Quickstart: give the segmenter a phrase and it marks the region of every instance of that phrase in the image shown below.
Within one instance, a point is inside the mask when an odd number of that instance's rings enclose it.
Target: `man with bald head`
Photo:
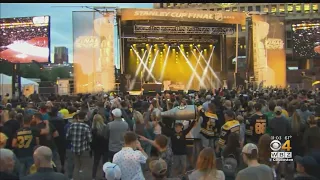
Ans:
[[[11,150],[2,148],[0,150],[0,179],[3,180],[19,180],[19,177],[16,176],[12,173],[14,168],[15,163],[14,158],[14,154]]]
[[[51,162],[52,160],[52,153],[51,149],[45,146],[40,146],[40,147],[36,149],[33,155],[35,165],[37,168],[37,173],[26,176],[21,179],[24,180],[34,180],[38,179],[55,180],[67,180],[67,177],[60,173],[54,172]]]

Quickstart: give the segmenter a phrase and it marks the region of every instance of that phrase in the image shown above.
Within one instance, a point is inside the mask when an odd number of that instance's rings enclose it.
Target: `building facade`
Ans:
[[[319,10],[320,3],[154,3],[154,8],[179,9],[186,9],[190,8],[195,9],[213,11],[218,11],[241,12],[256,12],[266,14],[270,14],[278,16],[285,16],[286,32],[286,50],[287,68],[291,67],[301,69],[308,69],[314,67],[320,66],[320,59],[316,58],[298,58],[293,55],[293,35],[292,25],[295,21],[304,20],[320,20],[320,8]],[[242,27],[243,31],[246,27]]]
[[[57,64],[67,64],[68,62],[68,48],[64,47],[55,47],[54,50],[54,63]]]

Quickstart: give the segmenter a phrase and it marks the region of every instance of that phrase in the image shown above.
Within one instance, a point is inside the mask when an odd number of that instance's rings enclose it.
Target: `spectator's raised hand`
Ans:
[[[139,140],[144,141],[148,141],[148,139],[146,137],[139,135]],[[139,142],[140,146],[142,145],[140,144]]]

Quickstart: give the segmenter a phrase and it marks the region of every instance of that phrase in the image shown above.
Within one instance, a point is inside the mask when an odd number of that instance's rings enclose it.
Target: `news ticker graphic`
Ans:
[[[291,149],[292,149],[291,144],[291,140],[292,136],[285,136],[284,139],[285,140],[284,143],[281,143],[282,137],[280,136],[271,136],[272,142],[270,143],[270,147],[272,151],[271,153],[270,160],[273,161],[279,162],[283,161],[284,162],[289,161],[293,161],[293,159]]]

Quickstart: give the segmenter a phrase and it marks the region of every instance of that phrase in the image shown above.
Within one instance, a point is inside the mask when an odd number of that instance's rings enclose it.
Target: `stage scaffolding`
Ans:
[[[252,31],[252,24],[268,24],[271,29],[277,29],[277,33],[267,33],[265,38],[261,38],[255,43],[264,44],[265,39],[275,39],[283,42],[283,20],[278,17],[262,15],[252,15],[248,16],[248,14],[239,12],[216,12],[187,9],[117,9],[117,19],[120,38],[121,68],[121,74],[127,74],[130,67],[126,65],[127,61],[126,52],[130,50],[130,46],[133,45],[139,49],[140,54],[147,44],[151,46],[156,45],[164,50],[163,45],[171,46],[176,48],[180,46],[193,45],[197,44],[202,47],[212,44],[217,44],[221,47],[219,50],[221,56],[220,58],[221,64],[220,70],[221,80],[233,81],[237,79],[241,80],[243,85],[246,74],[251,74],[253,71],[254,58],[259,60],[267,62],[269,71],[273,71],[278,74],[285,70],[285,51],[282,49],[272,49],[262,46],[265,52],[262,60],[257,55],[259,48],[253,46],[253,34],[257,34],[259,37],[265,36],[259,31]],[[275,84],[285,84],[285,74],[271,80]],[[246,60],[238,64],[238,58],[245,57]],[[228,61],[235,58],[235,63],[233,67]],[[221,37],[218,44],[214,35]],[[233,77],[233,73],[238,74]],[[231,87],[228,81],[228,87]],[[140,64],[138,60],[136,64]],[[259,56],[264,54],[260,53]],[[135,66],[134,64],[129,66]]]
[[[189,34],[208,35],[231,35],[235,33],[235,28],[233,27],[207,27],[187,26],[163,26],[145,25],[135,25],[134,28],[134,33],[143,33],[162,34]]]

